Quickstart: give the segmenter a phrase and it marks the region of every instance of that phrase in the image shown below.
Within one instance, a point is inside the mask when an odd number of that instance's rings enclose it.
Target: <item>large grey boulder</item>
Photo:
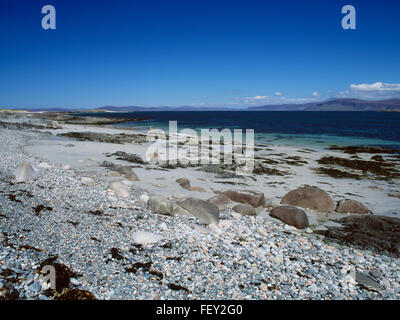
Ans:
[[[336,208],[336,212],[340,213],[361,214],[366,214],[370,213],[370,210],[365,206],[359,202],[358,201],[349,199],[345,199],[338,202],[338,204]]]
[[[140,180],[134,171],[131,168],[131,170],[127,172],[124,176],[128,181],[140,181]]]
[[[130,189],[127,185],[121,182],[114,182],[110,184],[110,189],[119,197],[123,199],[125,199],[129,197]]]
[[[117,165],[112,165],[111,169],[113,169],[113,170],[118,172],[122,175],[126,175],[130,173],[132,170],[133,169],[129,166]]]
[[[322,212],[329,212],[335,208],[335,204],[330,196],[323,190],[317,187],[313,186],[306,186],[291,191],[285,195],[281,201],[281,204],[293,205]]]
[[[180,178],[175,181],[183,188],[186,189],[190,189],[191,185],[190,186],[190,181],[186,178]]]
[[[219,221],[219,210],[217,206],[213,204],[203,200],[195,198],[188,198],[184,200],[177,200],[176,203],[184,209],[194,216],[198,218],[203,222],[210,225],[218,225]]]
[[[247,215],[254,216],[256,215],[256,211],[254,207],[248,204],[239,204],[235,206],[231,209],[234,211],[241,214],[241,215],[245,216]]]
[[[223,194],[217,194],[217,195],[207,200],[207,202],[211,203],[215,205],[221,210],[223,210],[227,204],[229,204],[231,201],[228,197]]]
[[[400,192],[394,191],[392,191],[388,193],[388,196],[391,197],[399,198],[400,200]]]
[[[161,196],[151,196],[147,202],[147,207],[153,212],[157,214],[168,215],[172,215],[174,210],[173,206],[170,201]]]
[[[231,190],[221,191],[216,193],[222,194],[229,198],[230,200],[241,203],[246,203],[251,205],[255,208],[264,205],[265,201],[265,198],[263,193],[249,190],[243,191],[234,190],[230,189]]]
[[[309,225],[308,217],[304,211],[298,208],[290,206],[282,206],[271,209],[270,217],[271,216],[280,220],[286,224],[293,226],[299,229],[304,229],[308,227]]]
[[[33,179],[35,176],[35,172],[31,165],[30,164],[26,162],[22,162],[16,169],[14,173],[15,175],[15,181],[18,182],[24,182]]]

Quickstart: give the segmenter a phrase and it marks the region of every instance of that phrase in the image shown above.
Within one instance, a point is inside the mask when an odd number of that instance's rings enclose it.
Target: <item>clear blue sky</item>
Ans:
[[[225,105],[242,106],[254,104],[297,102],[335,97],[385,98],[400,97],[400,0],[361,1],[349,0],[290,1],[186,0],[98,1],[52,0],[0,0],[0,107],[97,107],[107,105],[125,106],[130,105],[150,106],[169,105]],[[355,5],[357,15],[357,30],[343,30],[341,26],[341,7],[347,4]],[[42,30],[41,25],[42,16],[41,9],[46,3],[56,7],[56,30]]]

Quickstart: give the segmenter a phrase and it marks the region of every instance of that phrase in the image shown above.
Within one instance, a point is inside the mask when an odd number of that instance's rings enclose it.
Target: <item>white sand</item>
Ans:
[[[213,174],[199,171],[194,168],[179,168],[167,171],[161,170],[147,170],[143,168],[133,168],[140,180],[132,183],[152,194],[161,195],[168,197],[177,196],[190,196],[207,199],[213,196],[215,190],[238,189],[249,189],[263,192],[268,200],[278,202],[289,191],[305,184],[317,186],[328,192],[335,201],[347,198],[358,200],[372,210],[374,214],[390,215],[394,212],[400,215],[400,199],[386,196],[392,190],[398,190],[398,185],[382,181],[343,179],[337,179],[316,175],[311,169],[320,166],[315,161],[326,155],[332,155],[342,157],[348,157],[341,152],[320,150],[319,152],[309,153],[300,152],[298,148],[283,146],[267,146],[274,151],[264,150],[256,153],[265,155],[272,160],[278,160],[283,157],[275,155],[283,153],[287,156],[298,156],[307,161],[309,165],[299,166],[281,165],[275,166],[277,169],[290,172],[291,176],[279,176],[253,175],[256,181],[248,177],[241,179],[216,179]],[[118,160],[113,157],[106,157],[105,153],[113,153],[117,151],[122,151],[139,155],[145,160],[146,149],[153,143],[147,143],[142,145],[130,144],[116,144],[70,140],[55,137],[51,139],[32,140],[25,150],[57,165],[69,165],[73,169],[86,172],[91,172],[97,176],[112,181],[123,179],[114,177],[105,177],[107,170],[99,165],[104,161],[135,166],[137,165]],[[64,129],[54,130],[54,134],[74,131],[78,132],[87,131],[112,134],[123,133],[129,133],[130,129],[105,127],[72,125],[64,125]],[[178,185],[175,180],[183,177],[188,178],[194,187],[202,187],[208,191],[206,193],[186,190]],[[216,181],[232,181],[235,185],[215,183]],[[369,159],[370,155],[359,154],[359,156]],[[245,183],[249,186],[244,186],[235,183]],[[131,133],[139,133],[136,129]],[[380,188],[374,190],[371,186]]]

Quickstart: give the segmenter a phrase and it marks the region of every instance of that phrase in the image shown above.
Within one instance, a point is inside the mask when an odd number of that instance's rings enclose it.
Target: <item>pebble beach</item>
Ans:
[[[152,172],[162,177],[163,171],[139,169],[133,168],[140,180],[116,179],[128,193],[124,197],[109,185],[113,180],[109,171],[78,166],[79,161],[72,159],[77,166],[53,160],[54,156],[30,152],[48,129],[21,129],[2,126],[0,130],[1,159],[0,172],[0,299],[121,299],[125,300],[154,299],[324,299],[334,299],[400,299],[400,261],[398,256],[333,241],[315,231],[322,226],[312,225],[319,215],[306,210],[310,226],[301,230],[269,216],[270,209],[278,205],[269,199],[278,200],[278,192],[282,198],[286,191],[277,187],[274,197],[264,191],[267,204],[256,208],[256,214],[239,214],[229,205],[220,208],[216,224],[206,223],[197,215],[179,214],[159,214],[149,204],[149,199],[161,195],[170,199],[184,199],[188,196],[206,200],[215,192],[184,188],[170,179],[147,182],[143,172]],[[46,265],[53,265],[58,276],[55,290],[42,279],[40,270]],[[34,177],[17,182],[15,171],[21,163],[28,163],[33,169]],[[214,184],[222,189],[236,189],[235,185]],[[66,138],[61,141],[64,145],[79,143],[72,139]],[[395,206],[399,198],[389,197],[389,205]],[[198,171],[188,168],[194,172],[190,179],[192,183]],[[396,187],[396,183],[388,184],[388,188]],[[367,192],[378,191],[366,187]],[[295,189],[290,184],[286,190]],[[339,213],[330,212],[336,218]],[[172,191],[167,187],[174,184]],[[206,190],[208,183],[202,183]],[[103,150],[110,153],[116,150]]]

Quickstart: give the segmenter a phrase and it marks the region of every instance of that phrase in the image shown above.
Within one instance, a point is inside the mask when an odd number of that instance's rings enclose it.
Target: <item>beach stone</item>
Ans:
[[[63,165],[62,168],[64,170],[69,170],[70,168],[70,166],[68,165]]]
[[[217,195],[207,200],[207,202],[211,203],[215,205],[221,210],[223,210],[227,204],[229,204],[231,201],[228,197],[223,194],[217,194]]]
[[[400,199],[400,192],[392,191],[393,192],[389,192],[388,195],[389,197],[393,197],[398,198]]]
[[[132,236],[135,243],[144,245],[148,244],[152,244],[157,242],[163,239],[163,237],[149,232],[141,231],[137,231],[139,232],[133,232]]]
[[[166,188],[167,186],[163,184],[157,183],[155,184],[151,184],[154,186],[160,188]]]
[[[381,186],[371,185],[373,186],[368,186],[368,188],[376,190],[382,191],[385,189]]]
[[[37,292],[41,291],[42,287],[39,282],[35,281],[29,286],[29,290],[30,290],[36,293]]]
[[[85,184],[91,184],[95,181],[91,178],[87,177],[82,177],[81,180],[82,183]]]
[[[44,162],[43,162],[41,163],[40,163],[38,167],[44,169],[48,169],[53,167],[49,164]]]
[[[306,208],[322,212],[328,212],[334,209],[335,205],[332,199],[327,192],[317,187],[313,186],[305,186],[291,191],[286,194],[281,201],[281,204],[284,204]]]
[[[119,177],[121,174],[118,172],[116,171],[113,171],[106,173],[106,176],[109,177]]]
[[[147,203],[150,198],[147,194],[141,194],[139,198],[141,202],[148,204]]]
[[[218,225],[219,221],[219,210],[217,206],[213,204],[203,200],[195,198],[188,198],[184,200],[176,200],[177,204],[190,213],[194,216],[198,218],[203,222],[207,224],[213,224]]]
[[[374,291],[379,292],[382,288],[380,284],[372,277],[368,274],[359,272],[357,271],[355,274],[355,280],[358,285],[362,288],[370,291]]]
[[[140,180],[134,171],[131,169],[129,172],[124,175],[125,178],[130,181],[140,181]]]
[[[250,216],[254,216],[256,215],[256,211],[254,207],[248,204],[239,204],[235,206],[231,209],[233,210],[238,213],[239,213],[243,216],[250,215]]]
[[[114,182],[110,184],[110,189],[114,191],[115,194],[121,198],[125,199],[129,197],[129,187],[125,184],[121,182]]]
[[[17,168],[15,171],[15,178],[16,182],[24,182],[33,178],[34,178],[35,172],[31,165],[30,164],[26,162],[22,162]]]
[[[286,224],[296,227],[298,229],[304,229],[308,227],[309,226],[309,222],[306,213],[302,210],[298,208],[291,206],[281,206],[272,209],[270,215],[271,216],[280,220]]]
[[[239,191],[231,189],[229,190],[223,191],[219,191],[216,193],[222,194],[229,198],[230,200],[241,203],[246,203],[251,205],[255,208],[262,206],[265,202],[265,198],[263,193],[249,190],[243,191]]]
[[[371,157],[371,160],[375,161],[379,161],[380,162],[384,161],[384,158],[380,155],[375,155]]]
[[[71,284],[75,286],[79,286],[80,285],[80,281],[79,280],[75,278],[71,278],[70,281]]]
[[[190,181],[186,178],[180,178],[175,181],[183,188],[186,189],[190,189]]]
[[[170,201],[165,198],[161,196],[151,196],[147,202],[147,208],[156,214],[169,215],[173,214],[173,207]]]
[[[131,171],[132,173],[132,168],[129,166],[118,165],[114,165],[113,164],[112,169],[118,172],[122,175],[126,175],[130,173]]]
[[[359,202],[355,200],[347,199],[338,202],[338,204],[336,208],[336,212],[341,213],[362,214],[367,214],[371,211],[369,209]]]
[[[172,202],[172,208],[173,206],[172,215],[179,216],[193,216],[192,214],[177,204]]]
[[[190,187],[189,190],[191,191],[202,192],[204,192],[202,193],[207,192],[203,187],[195,186],[194,187]]]

